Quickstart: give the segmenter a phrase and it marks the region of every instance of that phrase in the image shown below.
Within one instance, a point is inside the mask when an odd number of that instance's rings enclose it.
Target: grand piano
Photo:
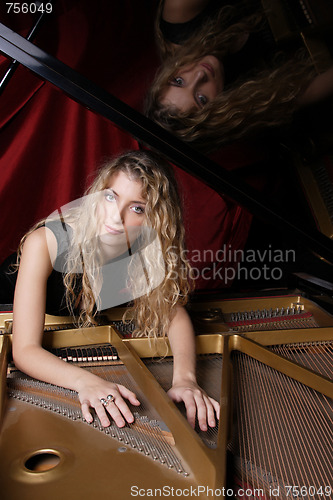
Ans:
[[[170,385],[172,370],[171,352],[158,343],[153,350],[147,339],[130,337],[133,325],[122,321],[123,308],[108,309],[97,328],[75,329],[72,318],[45,316],[44,345],[67,362],[76,363],[106,378],[124,383],[138,394],[142,404],[137,410],[135,423],[119,430],[113,423],[108,429],[101,427],[96,417],[91,425],[82,420],[76,393],[34,380],[18,371],[11,360],[11,338],[12,316],[8,306],[0,315],[0,416],[1,490],[6,500],[26,495],[42,498],[90,498],[95,494],[126,499],[135,496],[199,496],[203,498],[245,498],[249,499],[330,498],[332,494],[332,342],[333,332],[331,268],[333,261],[332,233],[329,228],[331,195],[328,169],[320,186],[315,182],[318,166],[328,165],[333,145],[329,127],[325,125],[325,133],[304,138],[303,132],[283,142],[281,159],[304,184],[305,195],[300,191],[296,206],[305,208],[292,213],[281,204],[268,202],[268,198],[210,159],[201,155],[147,119],[134,109],[1,23],[0,28],[0,49],[5,56],[16,61],[11,74],[19,63],[85,107],[111,121],[147,146],[161,152],[175,165],[253,213],[254,219],[250,241],[262,244],[267,236],[287,240],[289,249],[302,249],[303,270],[287,269],[279,288],[250,286],[248,282],[235,284],[228,293],[216,290],[195,295],[188,306],[196,332],[199,383],[222,404],[219,426],[205,433],[190,428],[184,416],[184,409],[172,403],[164,392]],[[270,18],[277,43],[287,43],[301,32],[309,51],[322,46],[324,65],[329,44],[327,28],[318,28],[308,2],[291,2],[287,10],[283,1]],[[263,2],[267,12],[271,12],[273,2]]]

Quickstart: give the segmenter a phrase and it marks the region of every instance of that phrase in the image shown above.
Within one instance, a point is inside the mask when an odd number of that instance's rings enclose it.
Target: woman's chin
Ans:
[[[125,234],[117,235],[107,233],[100,236],[100,242],[102,246],[103,250],[112,256],[113,253],[115,257],[119,255],[128,251],[127,239]]]

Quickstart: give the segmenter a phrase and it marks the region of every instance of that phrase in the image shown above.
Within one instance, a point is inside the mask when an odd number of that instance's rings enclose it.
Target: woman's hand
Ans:
[[[97,377],[87,383],[83,381],[82,386],[78,391],[79,397],[81,404],[83,416],[87,422],[91,423],[93,419],[89,408],[94,408],[102,426],[107,427],[111,424],[108,415],[111,416],[118,427],[122,427],[127,423],[133,423],[135,418],[123,398],[125,398],[133,405],[137,407],[140,403],[133,392],[129,390],[124,386],[106,381]]]
[[[205,432],[209,427],[214,427],[219,416],[220,407],[218,402],[208,396],[199,386],[196,379],[195,369],[196,361],[195,338],[191,321],[186,311],[183,307],[177,307],[176,311],[169,328],[168,336],[173,354],[174,364],[172,386],[168,393],[169,397],[176,402],[184,402],[188,421],[193,428],[195,427],[195,420],[197,416],[200,429]]]
[[[215,427],[216,423],[216,419],[219,419],[220,409],[219,403],[205,393],[198,385],[198,384],[190,380],[186,380],[173,385],[167,393],[172,400],[177,403],[183,401],[185,405],[186,411],[187,419],[192,427],[195,428],[195,421],[197,416],[200,429],[203,431],[207,431],[208,427]]]

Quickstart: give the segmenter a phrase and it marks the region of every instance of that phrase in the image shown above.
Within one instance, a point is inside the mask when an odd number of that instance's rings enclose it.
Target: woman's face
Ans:
[[[183,112],[190,111],[203,108],[208,103],[214,99],[223,89],[223,67],[220,62],[215,56],[209,55],[198,61],[180,68],[170,81],[168,87],[162,96],[161,104],[169,106],[174,106]]]
[[[145,211],[146,201],[142,195],[142,185],[140,181],[130,179],[124,172],[120,171],[112,175],[109,182],[108,188],[103,191],[103,198],[98,207],[97,214],[100,226],[99,230],[99,234],[104,250],[108,253],[108,257],[115,257],[128,250],[138,236],[141,226],[145,219]]]

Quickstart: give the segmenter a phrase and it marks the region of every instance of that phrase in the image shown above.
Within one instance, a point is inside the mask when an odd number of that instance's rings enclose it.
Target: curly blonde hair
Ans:
[[[133,253],[129,267],[130,285],[133,289],[133,296],[143,295],[134,300],[131,308],[125,314],[125,319],[133,316],[136,328],[134,335],[153,338],[166,337],[176,306],[186,304],[192,284],[189,278],[190,266],[186,258],[184,226],[182,222],[181,204],[172,170],[168,163],[154,153],[146,151],[132,151],[121,155],[106,163],[99,171],[93,183],[79,205],[68,209],[62,215],[61,220],[70,226],[72,235],[66,259],[66,269],[64,276],[67,306],[73,313],[79,302],[84,306],[79,312],[78,325],[83,326],[95,324],[96,306],[96,288],[99,289],[103,279],[101,271],[103,264],[101,248],[96,230],[98,226],[98,205],[101,201],[104,190],[109,187],[110,179],[115,173],[123,172],[132,180],[139,181],[142,186],[142,197],[146,200],[144,224],[157,234],[157,245],[142,245],[140,251]],[[147,285],[147,277],[153,273],[165,276],[157,287]],[[19,253],[28,234],[45,224],[45,220],[35,225],[21,240]]]
[[[316,74],[311,62],[301,51],[290,61],[280,63],[270,69],[260,69],[255,75],[242,77],[225,89],[213,100],[201,109],[182,112],[174,106],[168,106],[161,103],[164,93],[180,68],[197,61],[208,55],[212,55],[222,61],[227,57],[231,58],[244,34],[252,33],[261,29],[265,21],[261,13],[256,13],[228,26],[235,10],[230,5],[221,8],[217,16],[206,21],[199,31],[195,32],[185,44],[176,49],[163,38],[159,26],[156,24],[156,36],[160,51],[162,62],[146,98],[145,114],[154,121],[204,153],[208,153],[228,143],[271,127],[277,127],[290,122],[297,108],[297,98],[306,88]]]

